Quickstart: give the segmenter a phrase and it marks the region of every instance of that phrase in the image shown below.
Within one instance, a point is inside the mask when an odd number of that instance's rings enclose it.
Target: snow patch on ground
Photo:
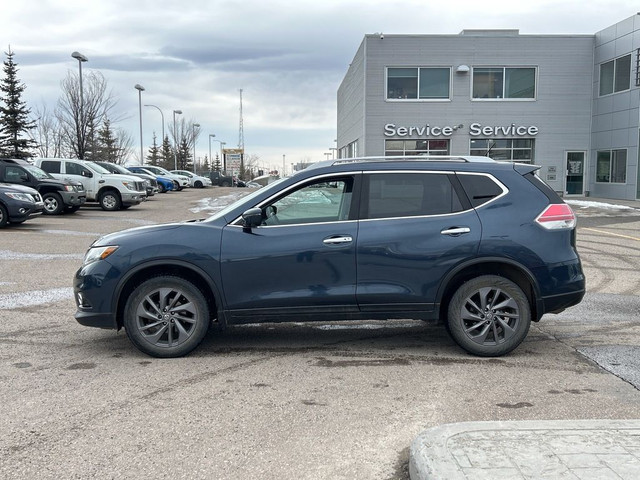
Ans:
[[[30,260],[40,260],[63,259],[77,259],[81,260],[84,258],[84,254],[53,254],[49,253],[45,254],[30,253],[18,252],[7,250],[0,250],[0,260],[21,260],[25,259]]]
[[[54,288],[56,289],[41,290],[4,294],[0,294],[0,310],[6,310],[31,306],[48,304],[73,298],[73,288]]]
[[[99,237],[103,235],[102,233],[90,232],[73,231],[65,230],[53,230],[49,229],[47,230],[42,230],[42,233],[57,234],[63,235],[78,236]]]
[[[625,210],[638,211],[640,214],[640,210],[629,206],[623,205],[610,204],[601,202],[590,201],[574,200],[565,200],[567,204],[573,205],[582,209],[595,208],[607,210]]]
[[[196,207],[189,209],[193,213],[198,213],[202,211],[210,212],[212,214],[217,212],[251,192],[252,191],[246,192],[241,192],[214,198],[206,198],[199,201]]]

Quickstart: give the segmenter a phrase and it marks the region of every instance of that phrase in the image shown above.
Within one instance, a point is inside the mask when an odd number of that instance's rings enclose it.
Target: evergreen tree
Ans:
[[[204,160],[202,166],[202,172],[205,172],[207,175],[210,169],[209,160],[209,159],[207,155],[205,155]]]
[[[218,154],[217,153],[213,164],[213,171],[218,172],[220,172],[222,168],[221,162]]]
[[[94,154],[91,159],[95,160],[117,163],[118,157],[118,142],[115,134],[111,126],[109,118],[105,118],[102,127],[98,130]]]
[[[153,145],[149,148],[149,152],[146,159],[148,164],[154,166],[158,166],[161,158],[161,153],[160,149],[157,144],[157,137],[154,131],[153,140]]]
[[[17,65],[13,61],[14,54],[9,47],[9,51],[4,53],[7,57],[3,67],[4,77],[0,83],[2,105],[0,105],[0,155],[16,158],[29,158],[33,156],[32,149],[36,148],[36,143],[29,138],[21,138],[21,135],[36,127],[35,121],[29,120],[30,110],[21,98],[26,86],[17,79]]]
[[[164,139],[162,144],[160,165],[164,168],[169,170],[174,169],[174,159],[173,150],[171,144],[170,145],[168,134]]]
[[[183,137],[180,143],[180,146],[178,152],[178,169],[187,170],[191,171],[193,167],[191,153],[191,149],[189,144],[187,138]]]

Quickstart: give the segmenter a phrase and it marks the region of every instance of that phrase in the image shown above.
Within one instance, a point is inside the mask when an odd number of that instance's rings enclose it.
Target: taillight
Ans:
[[[561,204],[549,204],[544,210],[536,219],[537,223],[546,229],[550,230],[567,229],[571,229],[575,227],[576,223],[576,217],[572,210],[568,204],[563,203]]]

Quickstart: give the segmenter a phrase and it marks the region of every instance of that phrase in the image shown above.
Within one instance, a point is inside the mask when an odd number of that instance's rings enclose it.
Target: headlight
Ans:
[[[83,262],[83,265],[86,265],[96,261],[105,259],[117,250],[118,246],[103,246],[101,247],[93,247],[89,249],[85,255]]]
[[[127,189],[132,191],[136,191],[135,184],[132,183],[127,181],[122,181],[122,183]]]
[[[71,192],[75,190],[73,186],[71,185],[66,185],[65,184],[64,189],[67,191]]]
[[[5,195],[12,199],[29,202],[31,203],[35,203],[33,197],[30,195],[25,193],[5,192]]]

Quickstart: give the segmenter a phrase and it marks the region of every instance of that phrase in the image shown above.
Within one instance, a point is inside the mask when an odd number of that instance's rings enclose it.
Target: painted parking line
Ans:
[[[640,238],[638,237],[631,236],[627,235],[614,233],[602,230],[591,228],[581,228],[581,230],[585,230],[609,235],[627,239],[635,240],[636,241],[640,241]]]

